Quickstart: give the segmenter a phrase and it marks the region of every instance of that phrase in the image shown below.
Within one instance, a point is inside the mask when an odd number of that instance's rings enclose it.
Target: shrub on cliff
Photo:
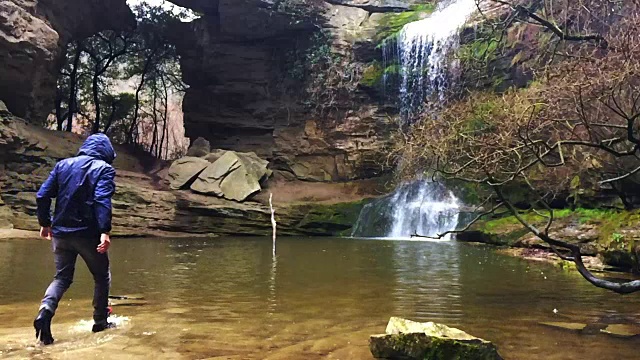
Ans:
[[[510,26],[513,22],[525,20],[535,22],[556,37],[544,51],[546,61],[535,69],[535,81],[526,88],[509,90],[501,94],[485,92],[472,92],[460,100],[452,103],[437,116],[427,116],[399,136],[397,151],[404,175],[410,177],[422,172],[479,184],[485,188],[484,215],[503,208],[512,213],[527,229],[552,246],[566,250],[558,253],[561,257],[573,260],[584,277],[595,285],[621,293],[628,293],[640,290],[640,282],[616,283],[595,278],[583,265],[579,247],[554,238],[548,232],[555,216],[551,205],[559,198],[568,196],[575,202],[587,191],[610,189],[618,191],[628,207],[635,206],[629,199],[638,195],[626,192],[629,183],[636,183],[636,175],[640,171],[640,30],[637,25],[640,20],[640,5],[636,3],[625,4],[594,0],[576,4],[567,0],[562,4],[554,3],[558,10],[550,8],[552,2],[540,1],[526,7],[524,3],[495,0],[513,8],[513,15],[499,26]],[[519,214],[512,197],[506,188],[515,184],[525,185],[529,191],[529,203],[548,220],[544,228],[534,226]]]

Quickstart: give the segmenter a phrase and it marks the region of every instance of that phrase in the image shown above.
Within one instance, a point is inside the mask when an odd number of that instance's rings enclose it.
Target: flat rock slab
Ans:
[[[371,336],[369,343],[372,355],[378,359],[452,360],[465,359],[488,360],[500,360],[503,358],[498,353],[496,347],[490,342],[473,336],[461,330],[449,327],[445,325],[431,322],[421,323],[396,317],[392,317],[389,321],[385,334]]]
[[[606,328],[599,330],[603,333],[611,336],[625,338],[629,338],[636,337],[640,335],[640,328],[638,325],[626,324],[610,324]]]
[[[207,160],[195,157],[183,157],[173,162],[169,170],[168,177],[170,183],[170,187],[175,190],[181,189],[188,186],[210,164]]]
[[[587,326],[588,325],[584,323],[564,322],[542,322],[539,324],[549,327],[560,329],[573,331],[580,332],[584,330]]]
[[[192,190],[199,193],[213,195],[236,201],[242,201],[261,190],[260,181],[268,172],[267,168],[268,162],[259,158],[253,153],[238,153],[231,151],[227,151],[210,165],[202,172],[191,186]]]

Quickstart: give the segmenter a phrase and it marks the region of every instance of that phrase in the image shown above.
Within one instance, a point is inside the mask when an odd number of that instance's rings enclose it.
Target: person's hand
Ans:
[[[100,243],[97,248],[97,252],[102,254],[107,252],[110,246],[110,235],[108,234],[102,234],[100,239]]]
[[[43,239],[51,240],[52,238],[51,227],[41,227],[40,230],[40,237],[45,238]]]

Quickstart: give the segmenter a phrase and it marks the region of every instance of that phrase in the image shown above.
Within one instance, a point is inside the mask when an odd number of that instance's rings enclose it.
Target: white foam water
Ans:
[[[400,70],[402,78],[400,90],[400,105],[402,118],[406,121],[411,119],[421,111],[425,100],[444,102],[446,92],[452,85],[451,69],[456,67],[456,63],[449,58],[451,51],[458,48],[460,43],[459,31],[477,9],[476,0],[455,0],[442,3],[428,18],[405,25],[399,35],[397,42]]]

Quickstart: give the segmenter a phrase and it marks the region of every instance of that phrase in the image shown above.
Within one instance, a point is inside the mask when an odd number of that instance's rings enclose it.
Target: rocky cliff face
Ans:
[[[116,146],[117,158],[114,165],[117,172],[113,220],[115,235],[138,236],[176,236],[184,234],[245,235],[270,235],[272,230],[268,200],[263,197],[252,201],[243,203],[180,191],[172,191],[152,173],[145,172],[149,165],[140,157],[123,147]],[[35,194],[58,160],[75,155],[83,140],[76,134],[56,132],[32,125],[12,115],[0,100],[0,229],[38,230]],[[331,203],[319,204],[317,200],[304,203],[285,200],[294,190],[284,188],[273,188],[279,235],[336,235],[349,230],[357,219],[360,210],[363,205],[362,197],[350,197],[351,203]],[[349,193],[331,197],[344,201]],[[313,183],[306,186],[307,193]]]
[[[289,172],[299,179],[318,181],[338,181],[377,176],[389,170],[384,165],[390,134],[396,125],[392,118],[394,109],[386,108],[379,99],[357,84],[365,64],[381,57],[373,40],[380,13],[407,10],[412,1],[376,0],[338,0],[309,2],[314,8],[313,13],[296,17],[285,6],[293,1],[239,0],[172,0],[177,4],[204,13],[203,17],[177,30],[184,77],[189,86],[184,102],[186,135],[192,139],[202,136],[211,142],[212,147],[240,151],[252,151],[271,161],[272,168]],[[349,70],[337,87],[343,86],[343,93],[328,100],[318,101],[305,92],[305,83],[292,81],[290,73],[296,66],[290,58],[313,47],[326,45],[330,48],[323,58],[340,57]],[[329,38],[328,44],[316,44],[313,39],[320,32]],[[320,106],[326,106],[323,112],[315,111]]]
[[[135,20],[131,11],[127,6],[125,0],[0,0],[0,69],[0,98],[12,112],[35,123],[42,123],[52,107],[61,51],[71,40],[83,38],[106,29],[122,29],[134,26]]]

